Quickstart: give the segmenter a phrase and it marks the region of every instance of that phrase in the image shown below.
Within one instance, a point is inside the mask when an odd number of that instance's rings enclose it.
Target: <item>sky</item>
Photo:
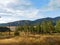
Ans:
[[[0,23],[5,23],[12,22],[20,20],[34,20],[42,18],[51,17],[53,18],[56,17],[60,16],[60,0],[0,0]]]

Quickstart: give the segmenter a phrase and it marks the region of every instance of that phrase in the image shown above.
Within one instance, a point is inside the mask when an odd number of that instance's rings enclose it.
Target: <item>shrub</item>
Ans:
[[[15,31],[14,34],[14,36],[19,36],[19,31]]]

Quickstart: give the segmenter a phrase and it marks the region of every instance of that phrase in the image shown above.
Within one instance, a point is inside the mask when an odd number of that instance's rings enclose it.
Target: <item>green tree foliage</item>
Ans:
[[[41,33],[47,33],[48,29],[48,26],[46,21],[43,21],[41,24]]]
[[[23,26],[25,32],[29,31],[28,30],[28,26],[26,25]]]
[[[41,33],[41,26],[42,25],[38,24],[36,26],[36,31],[37,33]]]
[[[27,32],[27,34],[30,32],[34,34],[41,34],[39,33],[43,34],[47,34],[47,33],[51,34],[55,32],[57,33],[58,31],[60,34],[60,21],[57,21],[55,26],[54,26],[52,21],[44,21],[46,20],[42,21],[42,23],[40,25],[39,23],[35,25],[30,25],[30,26],[26,23],[25,22],[24,26],[17,26],[16,30],[22,31]],[[18,32],[19,31],[17,31],[17,32]]]
[[[48,24],[47,28],[48,26],[48,31],[50,34],[54,32],[54,28],[53,23],[52,21],[48,21],[47,24]]]
[[[9,29],[11,28],[5,27],[0,27],[0,32],[12,31]]]
[[[59,32],[60,34],[60,20],[56,22],[55,31],[55,32]]]
[[[34,26],[29,26],[29,30],[32,34],[34,31]]]
[[[17,25],[16,30],[21,31],[25,30],[24,29],[23,26],[18,26]]]
[[[11,31],[10,28],[6,27],[5,27],[0,27],[0,31],[2,35],[2,32],[9,32],[9,36]]]

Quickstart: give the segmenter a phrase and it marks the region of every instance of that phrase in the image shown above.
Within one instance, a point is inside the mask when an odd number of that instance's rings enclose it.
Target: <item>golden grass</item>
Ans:
[[[60,36],[58,35],[34,35],[32,36],[18,36],[13,38],[7,39],[0,39],[0,45],[60,45]]]

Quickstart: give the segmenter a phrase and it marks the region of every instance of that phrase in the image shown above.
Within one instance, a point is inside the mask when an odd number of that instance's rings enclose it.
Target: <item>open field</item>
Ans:
[[[60,35],[33,35],[31,36],[19,36],[7,39],[0,39],[0,45],[60,45]]]

